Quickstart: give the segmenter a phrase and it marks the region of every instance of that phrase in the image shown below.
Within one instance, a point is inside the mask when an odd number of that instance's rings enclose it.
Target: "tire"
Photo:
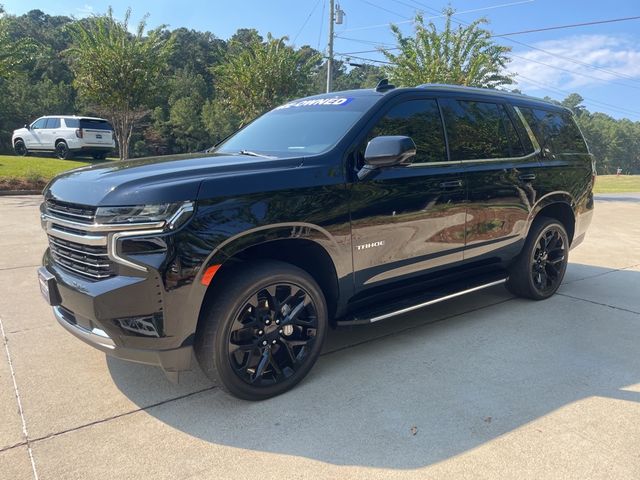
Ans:
[[[14,150],[17,156],[27,156],[29,153],[23,140],[19,139],[15,141],[14,146]]]
[[[71,158],[71,153],[66,142],[64,141],[60,141],[56,143],[55,148],[55,154],[58,159],[67,159]]]
[[[569,242],[565,227],[558,220],[546,217],[537,217],[533,223],[522,251],[513,263],[509,269],[509,277],[506,284],[507,289],[514,295],[535,300],[543,300],[553,295],[557,290],[562,282],[568,264]]]
[[[215,279],[223,283],[215,291],[214,299],[206,305],[196,336],[195,349],[197,359],[204,373],[221,388],[234,396],[247,400],[262,400],[279,395],[291,389],[307,375],[319,356],[328,326],[326,301],[320,288],[312,277],[302,269],[286,263],[277,261],[261,261],[240,266],[236,272]]]
[[[102,152],[100,153],[94,153],[91,157],[95,160],[105,160],[108,154],[107,152]]]

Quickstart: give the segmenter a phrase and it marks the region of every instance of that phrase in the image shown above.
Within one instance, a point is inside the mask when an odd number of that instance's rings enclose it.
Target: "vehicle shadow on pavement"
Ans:
[[[640,403],[640,355],[636,352],[640,339],[640,308],[607,306],[607,285],[627,285],[638,290],[640,272],[572,264],[560,293],[547,301],[536,302],[513,298],[502,287],[469,296],[376,325],[331,333],[328,348],[307,379],[291,392],[271,400],[253,403],[235,399],[216,388],[146,409],[146,413],[180,431],[208,442],[244,449],[299,456],[333,464],[404,469],[423,467],[463,453],[578,401],[596,396]],[[146,393],[135,379],[147,375],[150,368],[109,359],[108,365],[114,381],[126,396],[141,406]],[[211,387],[209,382],[201,375],[193,389]],[[455,308],[462,314],[445,315]]]

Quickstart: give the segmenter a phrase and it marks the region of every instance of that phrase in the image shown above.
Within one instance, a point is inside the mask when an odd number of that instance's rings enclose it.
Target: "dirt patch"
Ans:
[[[0,191],[42,191],[48,182],[49,181],[41,177],[29,178],[14,178],[0,177]]]

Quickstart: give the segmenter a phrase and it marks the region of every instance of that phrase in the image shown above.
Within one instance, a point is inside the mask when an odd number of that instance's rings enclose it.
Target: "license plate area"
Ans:
[[[60,296],[57,288],[56,281],[55,277],[50,273],[44,267],[38,268],[38,280],[41,293],[49,305],[54,306],[58,306],[61,302]]]

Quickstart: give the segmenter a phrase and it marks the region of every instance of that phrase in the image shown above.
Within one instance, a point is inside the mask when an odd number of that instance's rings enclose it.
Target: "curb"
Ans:
[[[0,196],[9,196],[30,195],[40,195],[42,194],[42,190],[13,190],[15,191],[9,190],[0,190]]]

